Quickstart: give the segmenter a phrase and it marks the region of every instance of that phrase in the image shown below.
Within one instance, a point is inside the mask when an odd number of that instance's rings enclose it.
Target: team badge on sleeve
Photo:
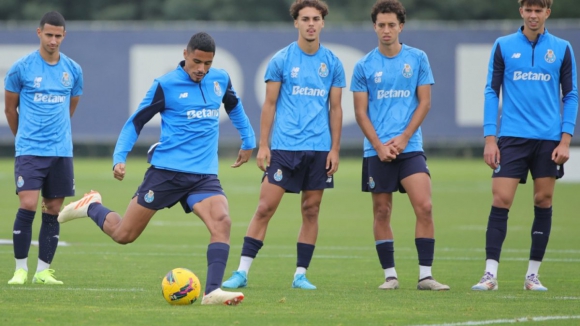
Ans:
[[[218,82],[216,81],[214,81],[214,93],[218,96],[222,96],[223,94],[220,86]]]
[[[325,63],[321,63],[320,68],[319,66],[318,72],[319,76],[323,77],[323,78],[328,76],[329,72],[327,65]]]
[[[408,64],[404,64],[404,69],[403,67],[402,75],[406,78],[411,78],[413,76],[413,72],[412,67]]]
[[[153,202],[154,198],[154,192],[152,190],[148,190],[150,191],[146,194],[145,194],[144,198],[145,202],[149,203]]]
[[[551,63],[555,62],[556,58],[555,54],[554,54],[553,50],[549,49],[548,49],[546,54],[544,58],[545,58],[546,62]]]
[[[63,85],[63,86],[67,87],[71,85],[71,83],[70,76],[68,72],[63,72],[62,78],[61,81]]]

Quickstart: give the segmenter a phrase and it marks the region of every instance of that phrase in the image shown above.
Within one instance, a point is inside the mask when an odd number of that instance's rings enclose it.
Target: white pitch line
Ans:
[[[33,291],[46,290],[55,291],[53,290],[62,291],[76,291],[99,292],[145,292],[145,289],[141,288],[125,288],[127,289],[119,288],[80,288],[66,287],[66,288],[54,286],[49,287],[43,286],[23,287],[19,286],[17,287],[8,287],[9,289],[21,291],[24,290]]]
[[[413,325],[416,326],[471,326],[484,325],[499,324],[510,323],[533,322],[538,322],[554,320],[563,320],[580,319],[580,315],[576,315],[574,316],[549,316],[529,317],[525,317],[509,319],[488,320],[478,321],[472,321],[452,323],[437,324],[433,324]]]

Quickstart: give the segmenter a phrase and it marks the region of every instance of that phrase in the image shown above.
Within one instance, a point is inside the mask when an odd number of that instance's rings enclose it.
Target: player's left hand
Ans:
[[[391,139],[384,144],[385,146],[393,145],[396,150],[397,153],[403,153],[403,152],[407,145],[409,140],[409,137],[408,137],[403,134],[401,134]]]
[[[554,150],[552,154],[552,159],[556,164],[561,165],[568,161],[570,153],[569,152],[569,147],[564,144],[560,143]]]
[[[253,149],[246,150],[240,149],[238,155],[237,159],[234,164],[231,165],[232,168],[236,168],[240,166],[249,161],[253,151]]]
[[[337,172],[339,164],[339,155],[338,151],[334,150],[331,150],[328,155],[327,157],[326,164],[327,176],[331,176],[335,173]]]

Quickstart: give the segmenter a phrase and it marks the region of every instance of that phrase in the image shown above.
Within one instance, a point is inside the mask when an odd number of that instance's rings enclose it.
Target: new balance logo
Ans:
[[[326,181],[326,183],[331,183],[332,181],[332,177],[328,177]]]
[[[539,231],[534,231],[533,234],[534,235],[538,234],[539,235],[543,235],[543,232]]]
[[[514,53],[511,58],[519,59],[521,57],[521,53]]]
[[[13,234],[17,235],[21,234],[21,230],[15,230],[14,229]]]
[[[181,93],[179,96],[179,99],[186,98],[188,98],[188,94],[186,91],[185,93]]]

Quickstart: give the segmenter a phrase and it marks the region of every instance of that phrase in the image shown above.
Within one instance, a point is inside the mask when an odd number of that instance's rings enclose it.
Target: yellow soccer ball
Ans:
[[[162,282],[162,295],[170,305],[188,305],[193,303],[199,298],[201,286],[198,277],[190,270],[183,268],[175,268],[167,273]]]

